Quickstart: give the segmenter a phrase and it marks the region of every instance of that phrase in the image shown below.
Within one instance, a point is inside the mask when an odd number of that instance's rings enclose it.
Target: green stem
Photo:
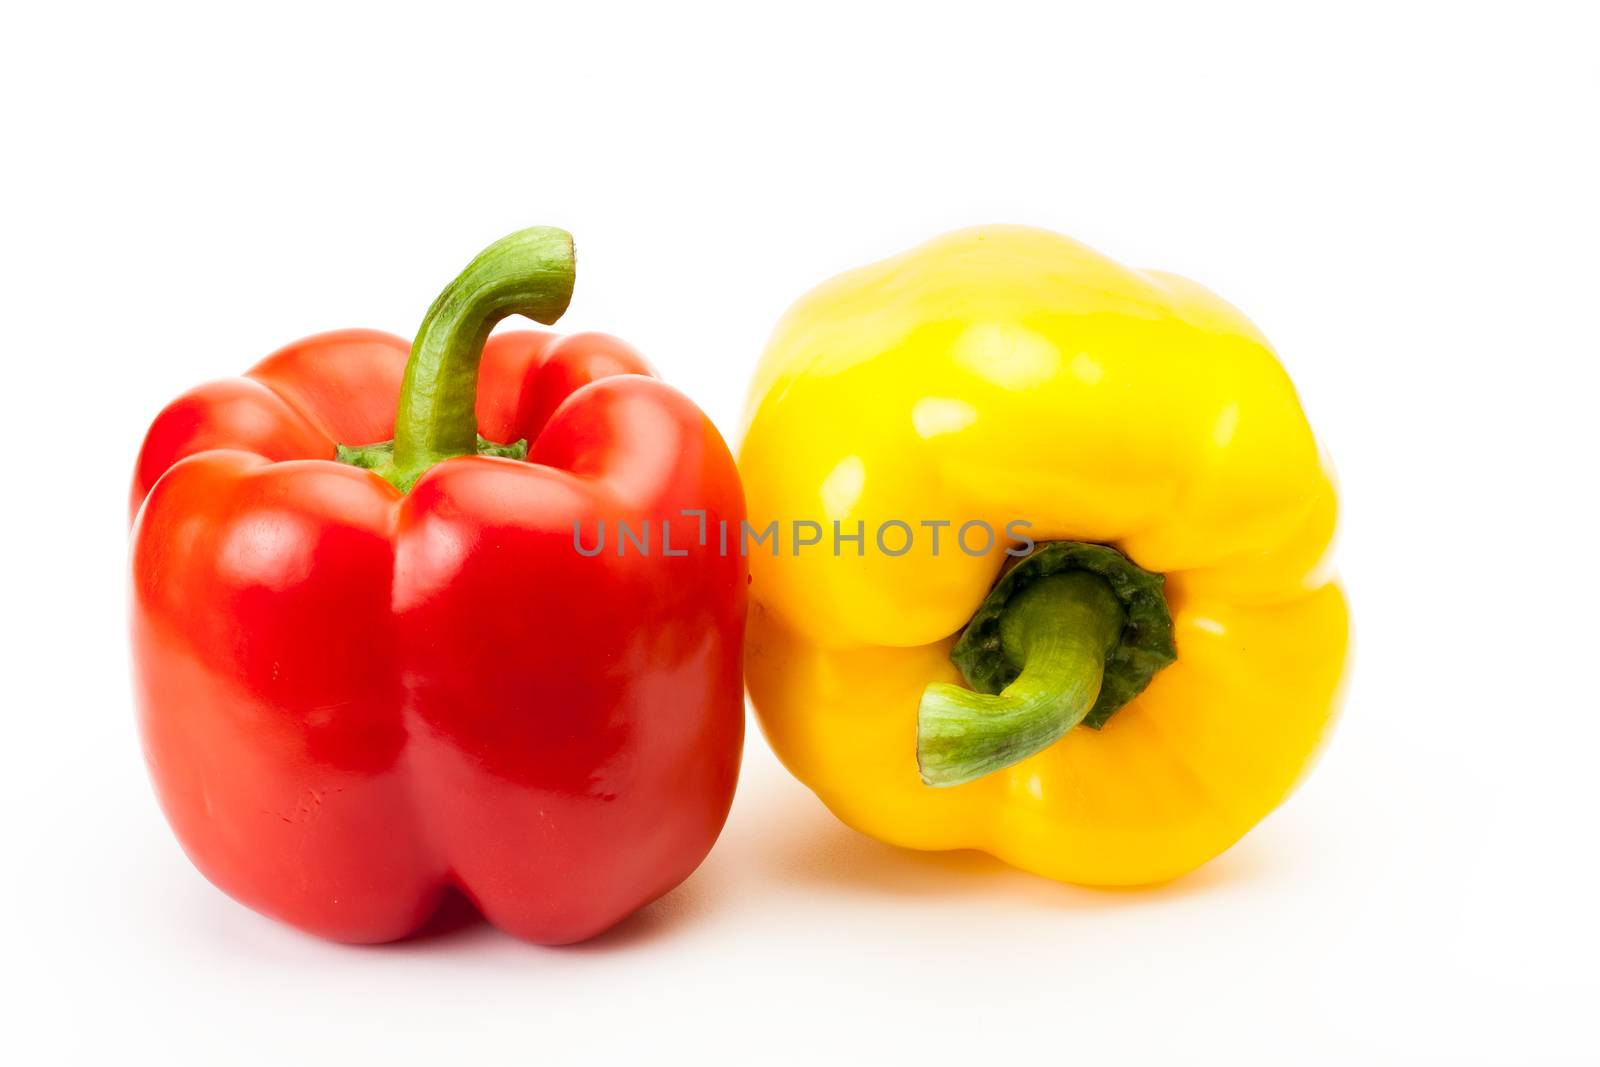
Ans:
[[[923,782],[931,786],[945,787],[963,784],[1018,762],[1046,748],[1084,720],[1099,698],[1108,655],[1117,645],[1126,620],[1123,604],[1104,578],[1084,570],[1071,570],[1045,577],[1027,586],[1007,602],[999,621],[1000,651],[1020,673],[998,694],[986,694],[943,682],[929,685],[922,696],[918,721],[917,758]]]
[[[520,314],[546,325],[555,322],[568,307],[574,286],[575,260],[571,235],[557,228],[537,227],[509,235],[486,248],[436,299],[419,329],[404,373],[391,452],[385,456],[383,444],[350,449],[341,446],[340,459],[373,469],[405,493],[434,464],[453,457],[476,454],[515,455],[516,444],[480,446],[475,413],[479,365],[485,343],[495,323],[511,314]]]

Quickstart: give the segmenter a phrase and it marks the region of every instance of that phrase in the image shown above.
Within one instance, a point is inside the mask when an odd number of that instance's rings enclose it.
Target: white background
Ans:
[[[1597,934],[1596,460],[1600,34],[1585,5],[1186,5],[810,4],[435,7],[413,15],[391,5],[18,5],[0,16],[3,224],[3,762],[4,1060],[191,1063],[815,1061],[1062,1063],[1594,1062]],[[189,868],[155,808],[135,740],[124,635],[125,485],[143,427],[168,398],[312,331],[363,324],[409,334],[437,289],[486,242],[526,224],[560,224],[577,234],[582,269],[566,329],[604,329],[630,339],[732,435],[746,377],[776,316],[810,284],[950,228],[994,220],[1067,231],[1125,262],[1189,273],[1240,306],[1274,339],[1339,467],[1347,501],[1340,554],[1356,617],[1356,668],[1340,730],[1311,781],[1239,846],[1189,879],[1149,891],[1089,892],[1026,877],[979,856],[903,853],[848,832],[778,767],[756,731],[727,833],[691,881],[608,936],[574,950],[532,948],[477,924],[409,944],[362,950],[320,944],[233,905]]]

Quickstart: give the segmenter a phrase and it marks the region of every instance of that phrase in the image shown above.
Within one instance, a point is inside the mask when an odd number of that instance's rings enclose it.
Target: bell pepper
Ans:
[[[1347,606],[1327,560],[1336,514],[1336,488],[1289,379],[1264,337],[1237,311],[1197,284],[1164,272],[1129,270],[1067,238],[1033,228],[991,227],[959,232],[826,283],[800,300],[778,324],[750,389],[740,460],[753,530],[778,522],[779,552],[753,546],[747,680],[760,723],[782,761],[847,824],[890,843],[917,849],[978,849],[1048,878],[1090,885],[1131,885],[1172,879],[1220,854],[1281,802],[1309,767],[1334,718],[1347,646]]]
[[[193,388],[162,411],[145,438],[132,486],[132,634],[140,733],[159,801],[187,855],[210,881],[250,907],[328,939],[382,943],[418,930],[453,887],[498,927],[534,942],[571,943],[602,931],[693,872],[720,833],[735,788],[744,726],[741,666],[746,576],[740,557],[705,550],[684,534],[670,551],[578,553],[575,528],[627,521],[634,534],[690,508],[737,525],[744,512],[735,463],[714,426],[691,402],[656,378],[636,350],[604,334],[488,333],[507,314],[552,324],[567,307],[575,278],[571,236],[548,227],[516,233],[485,250],[437,299],[413,343],[364,329],[322,334],[281,349],[240,377]]]

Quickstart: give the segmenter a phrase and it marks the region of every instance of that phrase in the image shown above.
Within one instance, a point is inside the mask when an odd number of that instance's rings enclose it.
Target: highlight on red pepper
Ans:
[[[742,657],[746,572],[743,558],[694,545],[668,553],[574,552],[575,526],[659,526],[689,509],[738,528],[745,509],[733,458],[712,423],[688,399],[657,379],[636,350],[608,335],[489,331],[512,313],[549,325],[566,310],[575,280],[572,237],[561,229],[531,228],[494,243],[433,303],[412,345],[387,333],[355,329],[313,336],[272,354],[243,375],[193,388],[162,410],[146,436],[131,487],[132,640],[140,734],[159,801],[184,850],[206,878],[247,906],[317,935],[345,942],[385,942],[417,931],[454,887],[500,929],[540,943],[567,943],[593,936],[683,881],[704,858],[722,828],[736,784],[743,732]]]

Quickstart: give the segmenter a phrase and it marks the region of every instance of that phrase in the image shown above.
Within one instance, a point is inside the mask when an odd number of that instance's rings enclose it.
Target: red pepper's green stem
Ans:
[[[1107,656],[1117,644],[1125,623],[1124,606],[1105,579],[1088,571],[1074,570],[1048,576],[1023,589],[1006,604],[999,625],[1002,653],[1021,673],[996,696],[944,683],[929,684],[921,699],[918,722],[917,757],[923,782],[931,786],[947,787],[963,784],[1018,762],[1053,744],[1087,716],[1100,694]]]
[[[554,323],[568,307],[574,286],[575,258],[571,234],[558,228],[535,227],[505,237],[485,249],[436,299],[419,329],[404,373],[391,456],[367,449],[341,450],[341,459],[374,469],[404,493],[433,465],[448,458],[480,453],[475,412],[479,366],[485,343],[495,323],[509,315],[520,314],[544,324]],[[493,446],[484,453],[504,455],[514,446]],[[358,453],[369,461],[357,462]]]

